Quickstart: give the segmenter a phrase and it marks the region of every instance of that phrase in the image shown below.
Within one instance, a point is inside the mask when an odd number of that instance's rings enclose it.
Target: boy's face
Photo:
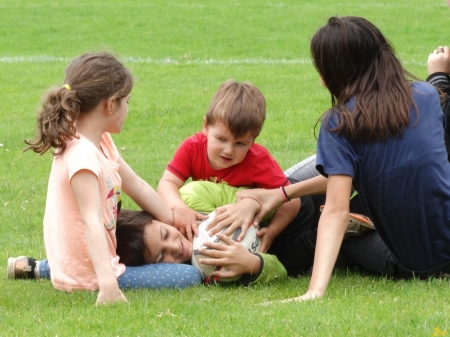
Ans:
[[[182,263],[190,260],[192,256],[192,244],[174,227],[159,221],[154,220],[145,227],[144,236],[144,240],[148,250],[145,254],[145,263]]]
[[[255,137],[249,132],[245,135],[236,139],[228,128],[221,122],[216,122],[215,125],[206,125],[206,119],[204,119],[203,132],[207,139],[207,154],[209,163],[213,169],[218,170],[226,168],[238,164],[243,161],[247,153],[254,141]]]

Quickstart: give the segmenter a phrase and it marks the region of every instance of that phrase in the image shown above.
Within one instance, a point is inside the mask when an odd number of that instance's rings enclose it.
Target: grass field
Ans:
[[[321,113],[329,107],[330,99],[311,64],[309,54],[309,41],[314,32],[332,15],[353,15],[365,17],[378,26],[393,44],[406,69],[423,79],[427,77],[426,62],[429,53],[439,45],[449,44],[450,9],[443,0],[420,0],[274,1],[172,1],[168,0],[92,1],[0,1],[0,274],[6,275],[6,261],[9,256],[27,255],[39,258],[45,257],[42,227],[47,182],[52,157],[23,153],[24,139],[32,137],[40,99],[46,88],[63,84],[64,70],[74,56],[87,51],[107,50],[116,54],[132,71],[136,79],[130,103],[130,113],[122,133],[113,137],[121,154],[139,175],[155,187],[167,163],[182,139],[200,129],[203,116],[215,91],[225,79],[249,80],[260,88],[267,100],[267,120],[258,142],[269,148],[284,170],[315,152],[314,126]],[[129,304],[94,308],[96,294],[83,292],[68,294],[54,290],[49,281],[29,282],[0,279],[0,336],[276,336],[444,336],[450,334],[449,280],[395,282],[387,279],[360,275],[340,270],[334,274],[325,298],[310,303],[260,305],[266,301],[274,301],[304,293],[310,278],[302,277],[268,285],[213,287],[200,286],[185,290],[125,291]],[[125,199],[125,207],[133,208],[129,199]]]

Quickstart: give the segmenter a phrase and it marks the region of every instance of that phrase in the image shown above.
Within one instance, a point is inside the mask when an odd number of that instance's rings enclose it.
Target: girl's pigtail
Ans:
[[[54,89],[48,92],[45,100],[39,114],[36,127],[37,134],[34,140],[24,140],[29,146],[23,151],[32,150],[37,153],[42,154],[51,148],[54,148],[53,155],[58,156],[62,154],[66,147],[66,140],[76,136],[76,132],[74,124],[80,113],[80,102],[77,97],[76,92],[67,85],[63,87]]]
[[[111,98],[121,99],[129,94],[133,86],[133,79],[129,70],[110,54],[102,52],[100,53],[89,53],[83,54],[74,59],[66,70],[65,84],[61,87],[48,91],[38,117],[36,128],[37,134],[34,140],[24,140],[28,146],[25,150],[32,150],[37,153],[42,154],[53,147],[53,155],[57,157],[62,155],[66,147],[66,142],[76,136],[75,123],[81,113],[89,114],[104,100]]]

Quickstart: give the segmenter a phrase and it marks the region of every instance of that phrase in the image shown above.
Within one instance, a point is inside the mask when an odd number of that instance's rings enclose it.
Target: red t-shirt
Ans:
[[[167,170],[174,174],[179,178],[184,181],[191,177],[195,181],[201,180],[227,184],[236,187],[265,188],[269,189],[289,185],[289,181],[284,174],[281,168],[275,160],[270,154],[267,149],[260,145],[254,143],[250,148],[244,160],[240,163],[224,169],[216,170],[212,168],[209,164],[207,156],[207,139],[203,133],[200,132],[184,140],[177,150],[173,158],[167,166]]]

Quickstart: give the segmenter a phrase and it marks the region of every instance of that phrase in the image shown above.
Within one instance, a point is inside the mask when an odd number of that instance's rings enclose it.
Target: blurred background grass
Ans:
[[[105,50],[113,52],[131,69],[136,79],[130,103],[130,113],[122,133],[113,137],[122,155],[139,175],[155,187],[167,163],[182,140],[201,128],[202,118],[214,93],[225,79],[248,80],[260,88],[267,100],[267,119],[258,142],[267,146],[284,170],[315,152],[314,124],[330,104],[329,94],[321,85],[309,58],[309,39],[333,15],[350,15],[363,16],[376,24],[393,44],[406,69],[425,80],[427,55],[439,45],[448,44],[450,10],[443,0],[378,1],[354,0],[331,2],[325,0],[272,2],[268,1],[142,1],[11,1],[0,0],[0,263],[0,273],[6,274],[6,261],[9,256],[28,255],[38,258],[46,257],[42,236],[42,222],[51,156],[23,153],[24,139],[32,137],[41,95],[50,87],[63,84],[64,71],[72,58],[83,52]],[[79,335],[132,336],[155,335],[199,336],[208,333],[219,335],[325,335],[329,336],[368,335],[405,336],[432,335],[435,328],[446,331],[448,319],[447,280],[399,282],[338,272],[333,279],[327,296],[319,302],[265,307],[257,303],[298,295],[307,288],[308,276],[266,286],[236,287],[201,287],[179,291],[127,291],[128,305],[94,309],[95,294],[85,293],[66,294],[54,290],[48,281],[35,282],[13,281],[0,278],[0,335],[21,336],[25,335],[66,336]],[[134,207],[126,197],[124,207]]]

